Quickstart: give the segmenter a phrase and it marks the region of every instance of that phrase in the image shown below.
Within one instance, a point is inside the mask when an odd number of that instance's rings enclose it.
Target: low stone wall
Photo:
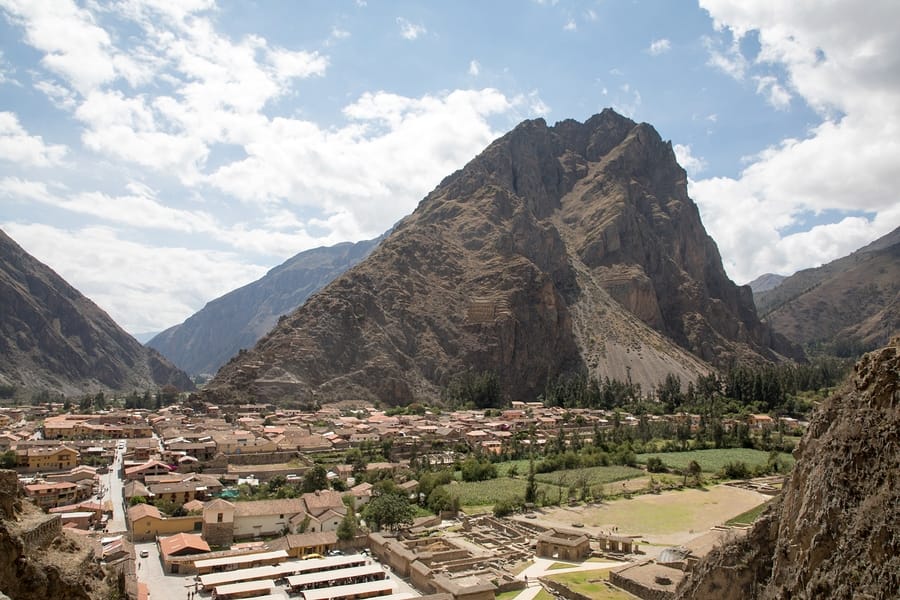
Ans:
[[[672,600],[674,597],[674,593],[662,590],[652,589],[645,586],[636,581],[625,577],[615,572],[610,572],[610,582],[614,585],[623,589],[644,600]]]
[[[18,532],[19,536],[23,542],[25,548],[31,550],[37,548],[41,548],[45,546],[62,533],[62,522],[59,514],[48,515],[44,520]]]

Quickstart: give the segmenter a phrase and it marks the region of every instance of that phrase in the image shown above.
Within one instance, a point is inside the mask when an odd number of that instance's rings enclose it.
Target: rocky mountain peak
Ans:
[[[549,127],[542,119],[526,121],[498,139],[462,169],[443,180],[367,259],[316,295],[248,353],[223,368],[212,387],[228,394],[345,396],[351,393],[392,403],[433,396],[456,375],[470,369],[498,372],[508,397],[535,397],[549,379],[573,371],[654,385],[672,371],[687,380],[709,369],[708,363],[773,359],[796,350],[762,325],[756,317],[749,288],[738,288],[726,277],[717,248],[703,228],[697,208],[688,197],[685,172],[678,165],[671,147],[654,129],[607,110],[581,123],[569,119]]]

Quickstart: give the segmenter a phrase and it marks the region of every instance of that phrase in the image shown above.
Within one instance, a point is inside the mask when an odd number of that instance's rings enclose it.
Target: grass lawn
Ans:
[[[608,584],[609,569],[592,571],[581,571],[563,574],[548,576],[548,579],[561,583],[573,590],[595,600],[631,600],[635,597]]]
[[[732,462],[744,462],[750,468],[759,465],[765,465],[768,461],[769,453],[761,450],[741,448],[733,448],[729,449],[713,449],[663,453],[637,454],[637,461],[644,464],[651,457],[659,457],[668,468],[685,469],[691,461],[695,461],[700,465],[703,472],[714,473],[720,470],[726,464]],[[780,460],[789,468],[793,466],[795,460],[791,454],[779,453]]]
[[[769,501],[736,516],[726,522],[727,525],[751,525],[756,519],[770,503],[772,501]]]
[[[546,590],[545,589],[541,589],[536,596],[534,600],[556,600],[553,595]]]
[[[514,598],[520,594],[523,590],[511,590],[506,592],[502,592],[495,595],[495,600],[510,600]]]
[[[548,565],[547,570],[551,570],[571,568],[574,566],[577,566],[577,564],[557,562],[553,562],[549,567]]]
[[[636,496],[631,499],[625,499],[574,509],[566,507],[545,509],[541,524],[567,526],[576,519],[591,527],[609,528],[616,526],[622,535],[663,536],[699,533],[760,505],[769,499],[754,492],[731,486],[719,485],[706,489],[691,489]]]

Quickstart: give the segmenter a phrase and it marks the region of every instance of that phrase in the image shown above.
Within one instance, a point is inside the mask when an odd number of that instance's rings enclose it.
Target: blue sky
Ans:
[[[303,249],[376,236],[406,214],[446,175],[465,164],[492,140],[526,118],[583,120],[607,107],[654,126],[674,144],[707,228],[717,242],[730,276],[741,284],[765,272],[790,273],[846,254],[900,225],[897,192],[900,176],[900,7],[896,1],[772,2],[751,0],[635,0],[436,2],[349,0],[343,2],[170,0],[0,0],[0,227],[135,333],[159,330],[182,321],[208,301],[254,279]]]

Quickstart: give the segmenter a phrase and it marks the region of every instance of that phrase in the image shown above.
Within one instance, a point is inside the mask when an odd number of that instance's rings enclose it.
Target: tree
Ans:
[[[0,468],[8,469],[12,469],[16,467],[18,461],[16,451],[10,450],[0,454]]]
[[[358,525],[355,512],[352,508],[348,508],[347,512],[338,526],[336,533],[339,540],[346,541],[353,539],[356,534],[358,529]]]
[[[667,471],[665,464],[661,458],[652,456],[647,459],[646,467],[647,465],[647,471],[651,473],[658,473]]]
[[[701,482],[701,478],[702,468],[697,461],[693,460],[688,464],[687,473],[692,477],[694,486],[699,486]]]
[[[529,463],[529,470],[525,494],[525,503],[535,503],[537,498],[537,487],[535,479],[535,470],[533,457],[531,457]]]
[[[314,492],[318,490],[327,489],[328,487],[327,471],[320,465],[315,465],[303,476],[301,491],[305,493]]]
[[[129,501],[129,506],[134,506],[140,504],[145,504],[147,503],[147,499],[145,497],[141,496],[133,496]]]
[[[460,507],[459,496],[451,495],[445,486],[436,486],[428,496],[426,502],[428,509],[437,514],[446,511],[458,511]]]
[[[415,510],[406,497],[398,494],[389,493],[380,495],[370,500],[363,511],[364,518],[378,530],[384,527],[391,529],[404,525],[412,524],[415,514]]]

